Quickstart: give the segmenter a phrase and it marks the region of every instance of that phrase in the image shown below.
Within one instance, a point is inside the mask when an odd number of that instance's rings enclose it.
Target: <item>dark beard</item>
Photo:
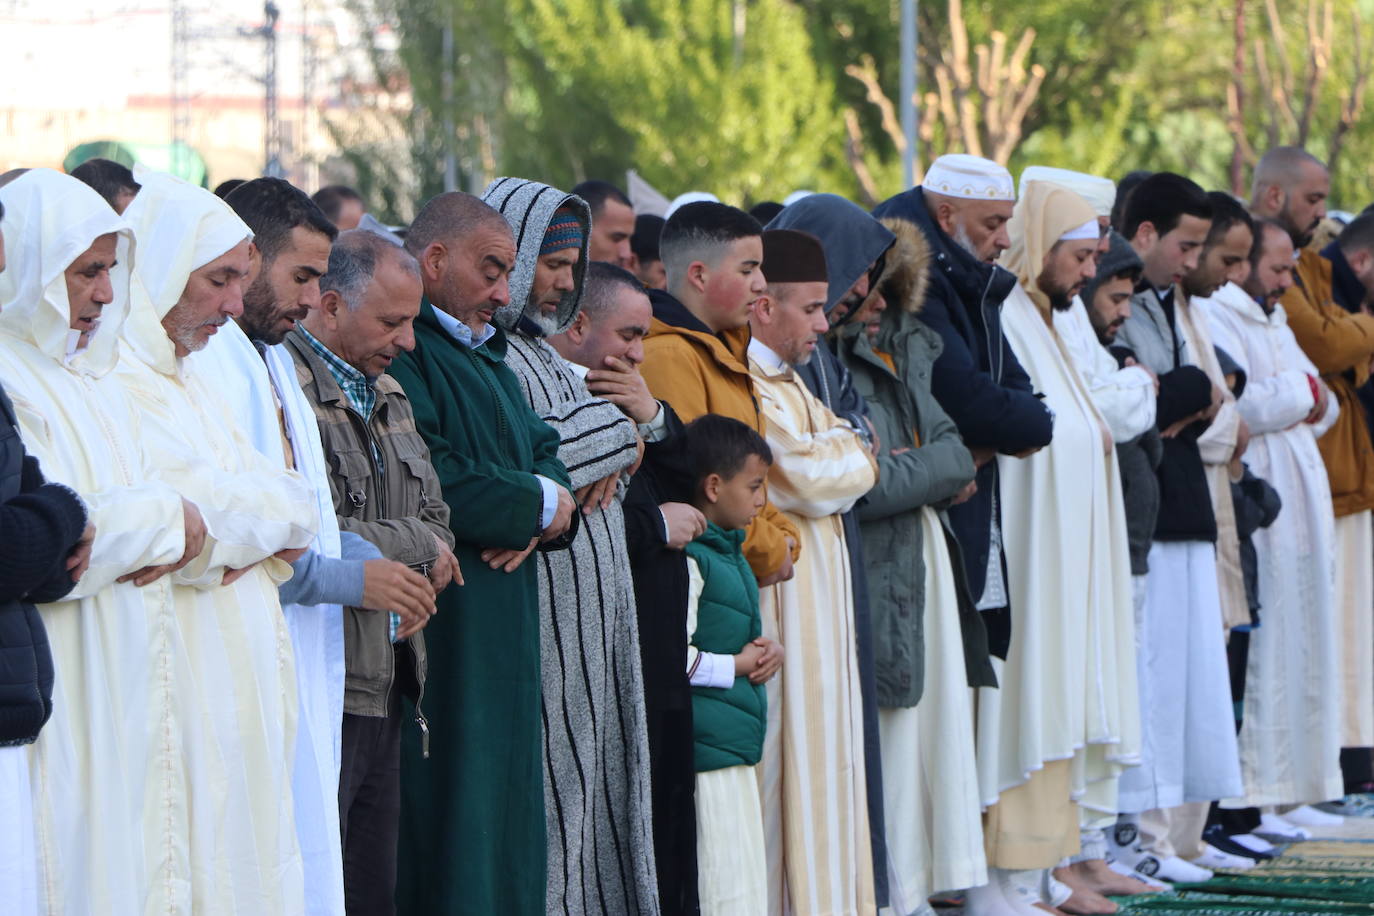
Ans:
[[[1067,292],[1056,292],[1047,294],[1052,311],[1062,312],[1066,312],[1070,310],[1072,306],[1072,296]]]
[[[273,295],[267,279],[267,269],[265,264],[254,282],[243,294],[243,311],[237,322],[250,340],[271,346],[281,343],[282,339],[274,331],[277,314],[274,308]]]

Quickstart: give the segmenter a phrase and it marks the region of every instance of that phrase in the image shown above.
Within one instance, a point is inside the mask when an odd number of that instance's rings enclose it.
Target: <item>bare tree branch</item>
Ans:
[[[879,201],[877,186],[864,159],[864,150],[862,132],[856,111],[851,107],[846,107],[844,114],[846,133],[846,158],[858,181],[863,205],[868,208],[876,206]]]

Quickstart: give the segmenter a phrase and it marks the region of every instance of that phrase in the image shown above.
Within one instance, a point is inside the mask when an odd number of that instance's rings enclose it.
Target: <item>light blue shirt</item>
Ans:
[[[441,327],[452,337],[469,349],[473,349],[487,342],[496,332],[495,327],[489,324],[485,326],[480,339],[474,340],[474,334],[471,328],[443,310],[437,307],[433,307],[434,314]]]
[[[455,340],[469,349],[473,349],[484,344],[494,336],[496,329],[490,324],[485,326],[479,339],[475,339],[471,328],[443,310],[432,306],[434,314],[441,327]],[[534,475],[539,482],[542,490],[541,530],[549,527],[557,511],[558,501],[557,483],[541,475]]]

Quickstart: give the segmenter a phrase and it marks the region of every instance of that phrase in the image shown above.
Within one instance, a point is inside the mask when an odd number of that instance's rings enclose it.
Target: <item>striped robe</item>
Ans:
[[[768,479],[770,499],[799,529],[802,550],[792,580],[761,590],[764,634],[781,643],[787,653],[781,674],[768,683],[769,720],[761,771],[769,879],[770,912],[814,916],[871,913],[877,911],[867,813],[862,713],[849,560],[842,517],[876,482],[876,463],[854,428],[828,410],[772,352],[755,341],[750,346],[750,365],[774,460]]]
[[[624,487],[610,508],[582,515],[576,536],[566,551],[537,552],[531,559],[539,564],[543,722],[545,741],[545,795],[548,853],[547,914],[658,914],[659,908],[652,835],[648,752],[636,615],[621,503]],[[615,405],[591,396],[582,380],[546,342],[517,331],[509,333],[506,365],[517,375],[534,411],[561,434],[558,458],[566,465],[574,490],[632,466],[637,456],[635,425]]]

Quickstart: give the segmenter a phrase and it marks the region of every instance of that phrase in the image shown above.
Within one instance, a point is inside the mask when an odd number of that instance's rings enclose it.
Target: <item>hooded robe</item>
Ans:
[[[105,521],[112,551],[66,600],[49,608],[65,724],[47,730],[34,753],[44,891],[50,912],[295,913],[303,910],[300,857],[291,810],[290,767],[296,708],[293,660],[275,589],[290,569],[271,554],[307,544],[316,530],[307,488],[299,476],[271,468],[242,438],[204,390],[196,404],[170,403],[153,372],[127,352],[131,322],[156,329],[174,362],[147,291],[154,289],[176,302],[190,272],[248,238],[247,228],[216,197],[161,175],[144,178],[144,198],[127,216],[148,246],[119,254],[135,272],[133,295],[121,281],[88,347],[63,364],[66,301],[60,273],[46,285],[41,310],[29,312],[29,346],[11,349],[26,366],[27,416],[38,451],[79,491],[141,493],[152,479],[173,493],[150,518],[151,503],[120,505]],[[207,528],[206,548],[188,566],[142,589],[112,580],[147,564],[176,561],[183,546],[180,504],[183,497],[198,506]],[[137,555],[151,535],[174,542],[157,560]],[[29,204],[61,221],[62,204],[41,198]],[[227,569],[251,569],[231,587],[219,584]]]
[[[196,685],[176,688],[182,698],[214,711],[186,710],[183,721],[192,732],[208,724],[220,755],[192,762],[189,804],[191,897],[194,912],[304,912],[303,862],[296,832],[292,784],[298,711],[294,651],[278,596],[278,586],[291,577],[291,568],[273,554],[313,544],[321,522],[316,492],[302,476],[260,453],[216,389],[220,379],[177,354],[160,321],[178,303],[192,273],[250,237],[248,227],[216,196],[163,173],[139,174],[143,189],[125,214],[142,243],[134,274],[131,318],[125,326],[118,377],[146,418],[144,434],[153,440],[159,473],[202,509],[237,511],[258,549],[242,559],[212,556],[204,574],[191,565],[176,575],[197,578],[201,591],[182,593],[182,612],[195,615],[197,627],[181,627]],[[229,586],[220,586],[224,568],[248,571]],[[172,455],[200,454],[202,465],[188,469]]]
[[[1206,318],[1215,344],[1229,354],[1246,374],[1246,388],[1236,403],[1252,434],[1244,459],[1248,467],[1277,491],[1284,505],[1274,522],[1251,535],[1257,553],[1262,624],[1250,633],[1242,726],[1238,737],[1246,806],[1316,803],[1343,795],[1340,766],[1341,716],[1339,617],[1336,601],[1334,516],[1328,479],[1317,441],[1338,420],[1337,398],[1321,385],[1318,390],[1327,401],[1327,411],[1318,425],[1304,422],[1315,404],[1310,380],[1318,377],[1317,369],[1300,350],[1281,304],[1268,314],[1240,287],[1230,282],[1207,300],[1193,300],[1193,306]]]
[[[146,667],[160,641],[160,607],[172,584],[165,578],[143,589],[114,581],[125,573],[149,565],[176,562],[185,548],[180,495],[152,477],[140,434],[140,417],[111,376],[117,358],[120,329],[128,313],[128,273],[135,246],[127,224],[91,189],[69,176],[38,168],[0,190],[7,271],[0,275],[0,375],[12,399],[27,452],[40,458],[50,479],[78,490],[97,529],[89,570],[62,601],[38,606],[49,638],[56,676],[52,717],[31,752],[41,912],[141,911],[155,873],[156,813],[165,798],[156,785],[145,789],[145,773],[167,759],[169,750],[152,739],[154,725],[167,713],[168,701]],[[87,348],[69,358],[69,308],[63,270],[100,235],[118,232],[117,265],[110,273],[115,299],[106,305]],[[129,827],[141,824],[148,831],[141,842],[130,842]]]
[[[995,804],[1001,792],[1025,784],[1035,792],[1035,774],[1044,767],[1071,761],[1070,797],[1100,817],[1115,817],[1117,774],[1139,759],[1139,726],[1130,566],[1120,479],[1111,434],[1053,324],[1050,302],[1036,284],[1047,253],[1065,233],[1095,218],[1092,207],[1073,192],[1042,182],[1031,182],[1017,204],[1009,228],[1012,244],[1003,261],[1019,280],[1003,309],[1003,325],[1008,341],[1055,416],[1054,438],[1047,447],[1026,459],[999,459],[1000,499],[1007,538],[1008,583],[1018,611],[999,691],[984,690],[979,697],[979,757],[985,804]],[[1077,820],[1068,823],[1068,846],[1055,853],[1047,841],[1043,861],[992,863],[1012,868],[1051,867],[1077,847]],[[1030,825],[998,824],[1003,831]]]
[[[635,604],[625,537],[622,485],[612,506],[585,514],[567,550],[538,555],[545,752],[545,799],[548,834],[548,914],[653,914],[659,911],[654,860],[647,742]],[[581,255],[574,269],[574,290],[564,294],[555,313],[559,334],[577,317],[592,217],[584,201],[543,184],[503,177],[489,184],[482,198],[506,217],[519,244],[508,305],[497,312],[494,321],[508,333],[508,361],[534,411],[560,435],[559,459],[567,466],[573,491],[634,466],[638,458],[636,424],[614,404],[591,395],[582,381],[525,315],[541,247],[551,219],[560,207],[573,210],[582,226]]]

